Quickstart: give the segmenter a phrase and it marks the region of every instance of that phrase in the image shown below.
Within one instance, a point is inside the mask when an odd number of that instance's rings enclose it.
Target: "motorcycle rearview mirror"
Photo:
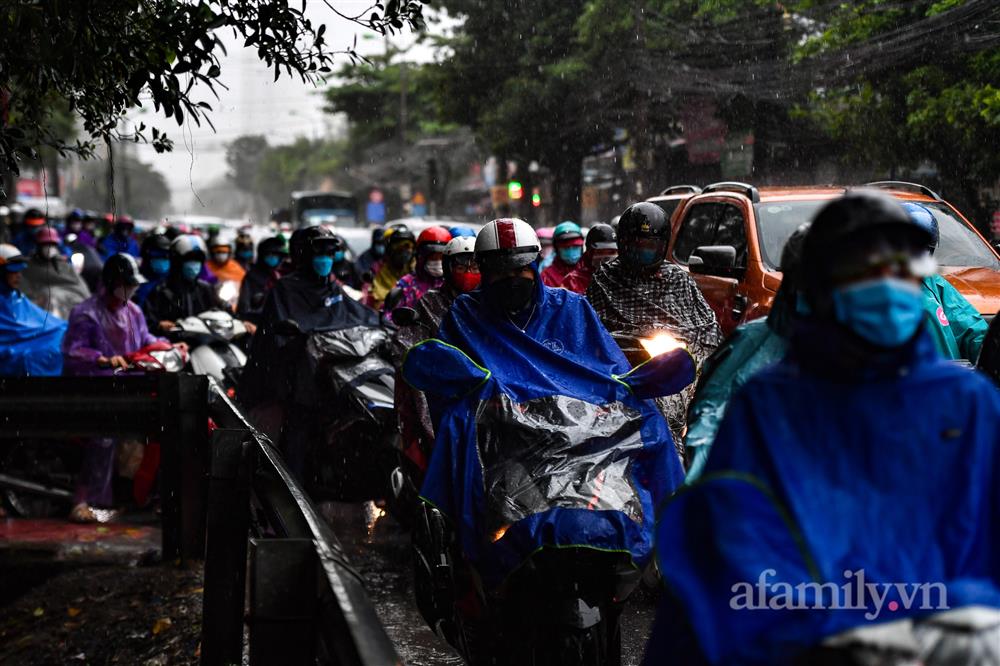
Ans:
[[[288,337],[302,335],[303,331],[297,321],[293,319],[287,319],[277,322],[274,326],[274,330],[276,334]]]
[[[402,374],[407,383],[419,390],[451,399],[460,398],[476,390],[490,378],[491,372],[478,364],[460,349],[437,339],[429,339],[416,344],[407,351],[402,364]]]
[[[402,289],[398,287],[395,287],[390,290],[385,299],[383,309],[386,312],[393,312],[398,304],[399,304],[403,297]]]
[[[398,326],[411,326],[417,323],[418,316],[415,309],[404,306],[396,308],[392,312],[392,321]]]
[[[637,398],[647,399],[677,394],[694,381],[696,377],[696,366],[693,358],[686,348],[680,347],[656,355],[632,369],[628,374],[614,377],[619,381],[625,383]]]

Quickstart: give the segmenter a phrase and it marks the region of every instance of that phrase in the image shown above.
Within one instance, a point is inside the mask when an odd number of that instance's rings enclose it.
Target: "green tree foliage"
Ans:
[[[817,121],[842,146],[844,160],[889,169],[896,167],[914,167],[927,158],[937,167],[944,195],[953,200],[981,226],[985,226],[987,210],[979,195],[980,188],[994,184],[1000,176],[1000,54],[994,46],[977,47],[967,35],[948,30],[928,34],[914,54],[890,69],[868,69],[839,84],[813,93],[802,112]],[[800,54],[810,56],[895,34],[924,24],[934,16],[941,21],[959,12],[975,10],[978,0],[918,1],[907,3],[869,0],[840,6],[830,18],[823,32],[805,43]],[[1000,17],[1000,6],[993,4],[994,22]],[[968,41],[971,47],[963,48],[962,41]]]
[[[291,191],[318,188],[324,179],[333,177],[343,164],[345,147],[342,142],[323,140],[316,140],[300,137],[292,143],[268,148],[260,160],[255,179],[256,190],[272,208],[287,206]]]
[[[228,178],[241,190],[245,192],[255,192],[257,188],[257,176],[259,172],[261,163],[267,153],[269,146],[266,138],[262,135],[248,135],[239,137],[226,146],[226,161],[229,168]]]
[[[326,26],[313,24],[305,15],[306,1],[260,0],[9,0],[0,7],[0,64],[4,116],[0,125],[0,158],[7,169],[16,170],[19,159],[30,157],[43,145],[88,156],[96,150],[93,138],[115,137],[120,119],[128,109],[147,104],[178,123],[209,121],[210,106],[198,93],[214,93],[221,73],[219,55],[222,50],[219,30],[230,30],[274,70],[276,80],[282,74],[312,81],[330,72],[336,52],[356,57],[352,49],[338,52],[330,51],[324,35]],[[385,35],[422,24],[422,3],[408,0],[391,0],[377,3],[362,16],[340,15]],[[72,144],[50,130],[49,115],[62,100],[80,118],[86,137]],[[160,130],[139,125],[134,139],[150,139],[158,150],[170,149],[171,141]]]
[[[117,153],[115,157],[114,182],[115,193],[118,198],[116,208],[141,219],[156,219],[166,212],[171,199],[170,190],[163,175],[150,165],[140,161],[133,156]],[[92,160],[81,163],[79,177],[68,188],[67,199],[77,206],[88,209],[105,210],[109,202],[107,162],[103,160]]]

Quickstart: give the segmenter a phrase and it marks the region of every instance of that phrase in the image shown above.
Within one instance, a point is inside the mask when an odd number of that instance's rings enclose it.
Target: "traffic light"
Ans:
[[[523,196],[523,188],[521,183],[513,180],[508,183],[508,195],[509,199],[513,201],[517,200],[521,200]]]
[[[531,202],[532,206],[537,208],[541,206],[541,196],[538,188],[535,188],[532,194],[531,198]]]

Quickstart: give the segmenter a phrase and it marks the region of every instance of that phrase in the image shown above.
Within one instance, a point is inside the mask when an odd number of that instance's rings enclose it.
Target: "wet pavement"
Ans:
[[[320,506],[323,515],[331,525],[353,564],[365,579],[368,592],[380,617],[403,660],[413,666],[450,666],[462,664],[461,658],[426,626],[414,602],[409,534],[389,515],[379,516],[369,532],[368,525],[373,514],[372,507],[361,504],[324,503]],[[639,589],[629,601],[622,619],[623,645],[623,666],[636,666],[641,663],[643,650],[654,615],[655,601],[651,594]]]

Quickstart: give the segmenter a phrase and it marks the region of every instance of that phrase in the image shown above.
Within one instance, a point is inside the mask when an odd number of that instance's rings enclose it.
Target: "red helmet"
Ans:
[[[438,226],[434,226],[428,228],[421,232],[417,239],[416,245],[417,250],[429,253],[436,252],[443,252],[447,244],[452,238],[450,232],[445,228]]]
[[[60,238],[58,232],[53,228],[49,226],[45,226],[38,229],[35,234],[35,240],[37,244],[44,244],[48,243],[55,244],[60,244]]]

